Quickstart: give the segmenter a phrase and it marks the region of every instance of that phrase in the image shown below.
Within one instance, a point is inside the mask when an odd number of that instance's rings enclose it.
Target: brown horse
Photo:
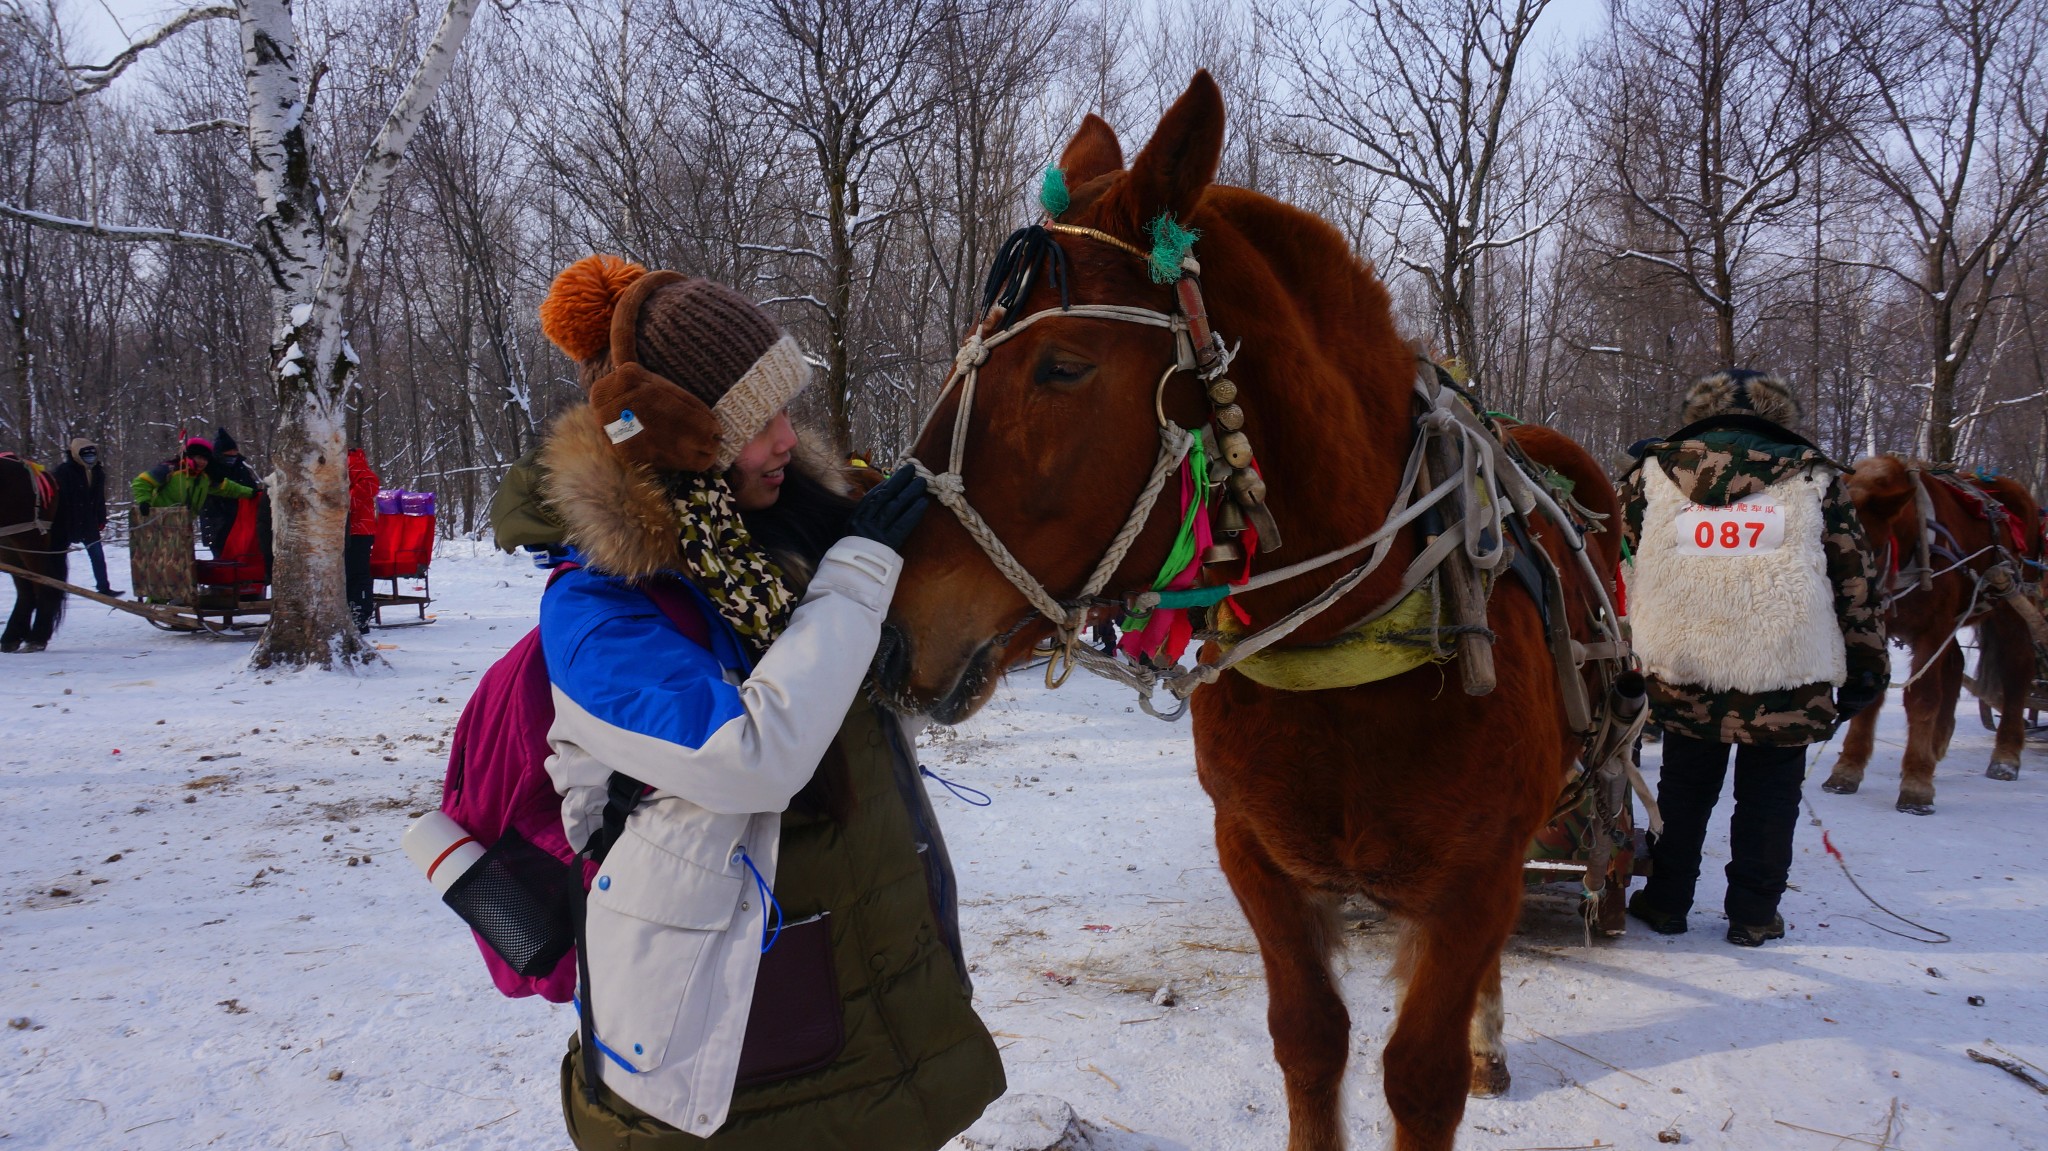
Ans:
[[[32,466],[10,453],[0,453],[0,562],[63,581],[69,572],[65,554],[49,529],[55,517],[55,487]],[[61,618],[65,592],[13,575],[16,601],[0,638],[0,652],[44,651]]]
[[[1904,692],[1909,732],[1896,808],[1921,816],[1934,813],[1934,772],[1951,740],[1966,663],[1955,634],[1963,626],[1976,627],[1980,651],[1978,689],[2002,714],[1987,777],[2003,780],[2017,779],[2025,736],[2024,706],[2038,666],[2034,642],[2022,610],[2005,591],[2026,577],[2024,562],[2042,559],[2037,505],[2023,486],[2008,478],[1970,480],[1932,472],[1924,466],[1889,454],[1859,461],[1848,481],[1849,492],[1874,546],[1882,545],[1887,555],[1887,629],[1892,640],[1910,645],[1913,669]],[[1848,795],[1858,791],[1872,754],[1881,701],[1851,720],[1841,753],[1823,789]],[[2012,539],[2005,520],[1986,506],[2001,508],[2024,530],[2020,540]]]
[[[1578,753],[1534,598],[1512,579],[1500,581],[1486,607],[1498,679],[1490,695],[1461,692],[1458,668],[1430,665],[1361,687],[1289,693],[1229,671],[1191,696],[1198,779],[1213,801],[1220,863],[1260,945],[1269,991],[1269,1028],[1288,1097],[1292,1151],[1343,1147],[1341,1092],[1351,1022],[1328,965],[1337,901],[1361,892],[1402,921],[1404,994],[1384,1058],[1384,1083],[1402,1151],[1451,1148],[1469,1088],[1495,1094],[1507,1086],[1500,1036],[1499,958],[1520,909],[1524,855]],[[1091,114],[1061,156],[1072,204],[1058,215],[1066,276],[1041,275],[1009,312],[1021,316],[1071,303],[1174,310],[1176,289],[1147,276],[1145,222],[1165,212],[1199,232],[1200,282],[1216,332],[1243,340],[1229,368],[1290,562],[1359,542],[1387,519],[1415,433],[1416,358],[1396,330],[1387,290],[1324,220],[1256,193],[1214,184],[1225,115],[1217,85],[1200,72],[1126,170],[1118,137]],[[986,350],[960,449],[965,493],[1009,553],[1054,596],[1077,598],[1156,468],[1159,426],[1201,427],[1212,413],[1194,374],[1177,372],[1174,333],[1096,316],[1053,316]],[[913,537],[877,664],[878,683],[894,706],[955,723],[983,705],[1001,674],[1054,632],[954,515],[932,514]],[[1550,429],[1519,427],[1513,443],[1569,480],[1579,503],[1604,516],[1615,512],[1614,491],[1593,459]],[[1330,640],[1395,588],[1419,541],[1400,532],[1391,561],[1284,642],[1296,649]],[[1155,508],[1105,587],[1111,593],[1143,589],[1168,552],[1177,518]],[[1332,584],[1330,569],[1238,596],[1254,627],[1279,619]],[[948,460],[962,398],[943,398],[913,450],[920,461]],[[1598,594],[1568,559],[1562,532],[1532,519],[1540,544],[1564,572],[1574,615]],[[1614,533],[1592,537],[1595,569],[1614,571]],[[1261,553],[1252,569],[1276,570],[1284,561]],[[969,347],[1002,321],[991,315]]]

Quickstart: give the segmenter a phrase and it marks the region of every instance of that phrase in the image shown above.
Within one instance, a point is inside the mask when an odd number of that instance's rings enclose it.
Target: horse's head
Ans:
[[[1124,526],[1160,456],[1160,415],[1186,428],[1209,419],[1200,384],[1187,372],[1162,379],[1176,359],[1175,337],[1163,328],[1099,317],[1057,314],[1013,332],[985,350],[978,345],[1026,317],[1069,303],[1123,305],[1168,314],[1176,309],[1173,285],[1154,282],[1140,253],[1153,246],[1145,225],[1163,215],[1200,227],[1204,254],[1232,241],[1230,225],[1199,207],[1217,171],[1225,115],[1217,86],[1202,72],[1162,118],[1151,139],[1126,170],[1118,138],[1105,122],[1090,114],[1059,161],[1072,199],[1056,223],[1090,229],[1124,243],[1071,231],[1049,234],[1064,253],[1065,275],[1057,275],[1059,253],[1039,249],[1017,273],[1014,302],[981,320],[962,361],[979,358],[962,436],[955,435],[967,380],[961,371],[931,415],[911,454],[937,473],[957,457],[966,499],[1025,572],[1057,599],[1073,601]],[[997,679],[1053,629],[952,513],[935,507],[906,547],[906,565],[877,657],[878,682],[892,705],[954,723],[987,700]],[[1177,498],[1172,482],[1102,594],[1113,597],[1146,585],[1170,547]]]
[[[1881,455],[1859,460],[1846,480],[1846,487],[1872,547],[1881,550],[1887,541],[1897,541],[1903,556],[1917,543],[1921,529],[1910,466],[1895,455]]]

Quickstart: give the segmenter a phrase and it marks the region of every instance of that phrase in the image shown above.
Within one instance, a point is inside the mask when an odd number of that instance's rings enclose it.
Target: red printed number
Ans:
[[[1748,545],[1752,549],[1757,547],[1766,527],[1764,522],[1746,521],[1739,524],[1733,521],[1725,521],[1720,524],[1718,538],[1714,524],[1704,520],[1695,524],[1695,543],[1701,550],[1712,550],[1718,542],[1720,547],[1731,550],[1742,547],[1742,530],[1747,529],[1750,534]]]

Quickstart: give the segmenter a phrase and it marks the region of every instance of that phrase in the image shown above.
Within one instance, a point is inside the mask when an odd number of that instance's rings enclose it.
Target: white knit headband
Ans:
[[[731,466],[747,443],[755,436],[809,384],[812,369],[793,337],[785,335],[767,350],[711,408],[721,427],[717,467],[721,471]]]

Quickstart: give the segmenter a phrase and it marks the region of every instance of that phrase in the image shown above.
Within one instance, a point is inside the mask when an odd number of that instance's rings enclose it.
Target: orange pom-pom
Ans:
[[[643,266],[609,254],[596,254],[576,261],[557,275],[538,310],[544,334],[570,357],[580,363],[598,357],[608,350],[615,302],[628,286],[647,273]]]

